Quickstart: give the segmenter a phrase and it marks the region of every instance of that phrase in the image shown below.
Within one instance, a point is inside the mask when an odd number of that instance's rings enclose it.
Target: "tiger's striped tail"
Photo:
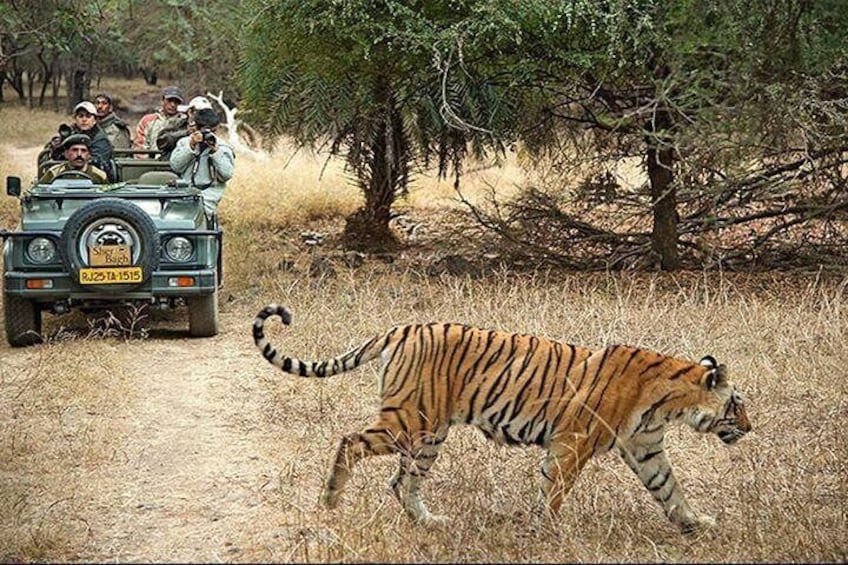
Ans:
[[[267,319],[278,315],[285,325],[291,325],[292,315],[283,305],[269,304],[258,313],[253,324],[253,338],[256,346],[268,362],[285,372],[305,377],[327,377],[349,371],[378,357],[381,351],[381,347],[374,347],[378,341],[378,337],[373,338],[362,345],[338,357],[318,362],[305,362],[278,352],[265,336],[264,327]]]

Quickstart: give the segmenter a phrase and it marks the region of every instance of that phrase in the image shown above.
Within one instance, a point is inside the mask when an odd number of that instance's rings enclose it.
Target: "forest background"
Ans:
[[[481,226],[499,237],[504,250],[541,263],[585,269],[769,268],[804,265],[830,269],[845,264],[846,41],[847,5],[837,0],[692,2],[643,0],[535,2],[454,0],[418,2],[243,0],[239,2],[105,0],[78,2],[6,2],[0,9],[0,101],[12,97],[29,106],[67,110],[87,96],[102,76],[144,76],[148,83],[176,81],[188,92],[221,92],[267,148],[284,136],[299,146],[325,150],[344,159],[351,183],[362,191],[362,205],[346,218],[343,244],[354,249],[391,249],[393,207],[428,170],[452,179],[460,191],[463,170],[484,159],[496,164],[513,155],[539,175],[506,202],[494,192],[486,205],[469,206]]]

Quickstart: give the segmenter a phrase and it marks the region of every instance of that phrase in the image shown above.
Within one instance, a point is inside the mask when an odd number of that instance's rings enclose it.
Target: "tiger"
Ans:
[[[728,380],[726,367],[709,354],[696,363],[637,347],[619,344],[593,349],[537,336],[443,322],[397,325],[337,357],[321,361],[303,361],[278,352],[265,336],[265,321],[276,316],[289,326],[293,318],[286,307],[271,303],[257,313],[252,330],[255,344],[266,360],[286,373],[307,377],[327,377],[350,371],[379,357],[383,360],[379,378],[380,412],[374,421],[360,431],[342,436],[321,499],[328,508],[335,508],[357,461],[370,456],[399,454],[399,467],[389,484],[406,515],[420,524],[443,524],[448,518],[429,512],[419,493],[421,483],[432,468],[453,424],[473,425],[498,444],[541,446],[544,450],[539,498],[533,510],[554,518],[588,460],[614,448],[658,503],[671,523],[687,534],[716,525],[713,517],[695,512],[689,505],[666,457],[664,438],[667,424],[679,420],[700,433],[714,433],[727,445],[734,444],[751,430],[743,396]]]

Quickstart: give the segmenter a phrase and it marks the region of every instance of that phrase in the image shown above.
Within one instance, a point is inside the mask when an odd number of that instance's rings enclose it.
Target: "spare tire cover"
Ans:
[[[70,216],[61,234],[60,249],[63,263],[71,277],[72,284],[77,288],[115,293],[125,292],[144,284],[158,267],[160,254],[160,241],[159,234],[151,217],[137,205],[129,201],[116,198],[104,198],[87,203]],[[129,247],[131,264],[124,266],[142,267],[142,277],[140,281],[131,283],[97,284],[80,285],[79,273],[81,269],[91,267],[89,254],[92,247],[104,245],[125,245]]]

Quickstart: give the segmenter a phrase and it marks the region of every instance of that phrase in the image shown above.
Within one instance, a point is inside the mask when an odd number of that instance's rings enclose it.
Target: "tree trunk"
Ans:
[[[69,93],[68,102],[68,112],[71,113],[75,105],[86,99],[88,88],[87,72],[83,69],[77,69],[73,71],[68,84]]]
[[[673,270],[680,267],[680,262],[677,245],[677,228],[679,219],[676,208],[676,191],[673,184],[673,171],[674,149],[662,134],[670,127],[670,117],[665,109],[657,112],[656,120],[649,126],[647,157],[647,169],[650,185],[653,216],[652,241],[652,250],[658,258],[661,270]]]
[[[20,102],[26,102],[26,96],[23,83],[23,71],[15,66],[13,61],[12,73],[6,75],[6,79],[9,84],[17,94]]]
[[[365,135],[364,147],[353,152],[359,160],[353,162],[365,199],[364,207],[346,219],[344,234],[345,245],[353,249],[389,250],[397,246],[397,240],[389,228],[391,208],[398,194],[403,193],[407,188],[410,153],[409,141],[404,131],[401,116],[395,105],[393,93],[384,77],[378,77],[375,95],[382,112],[374,117],[374,124]],[[362,124],[370,125],[366,119]]]
[[[680,261],[677,245],[677,235],[678,221],[676,191],[673,184],[674,148],[669,135],[673,122],[671,111],[660,101],[651,120],[645,125],[647,150],[647,169],[650,185],[653,216],[652,239],[652,251],[659,261],[659,265],[662,270],[674,270],[680,268]],[[656,52],[650,63],[656,81],[664,81],[670,74],[670,69],[667,64],[659,63]]]
[[[41,84],[38,100],[38,107],[43,108],[44,106],[46,96],[46,92],[48,88],[53,81],[53,74],[55,57],[51,57],[51,63],[47,62],[42,53],[39,53],[38,58],[42,71]]]
[[[370,173],[366,184],[362,186],[365,199],[364,206],[347,219],[344,234],[345,246],[361,250],[390,250],[398,243],[389,228],[389,223],[391,208],[395,198],[395,191],[391,158],[388,150],[387,131],[391,126],[383,120],[376,125],[374,137],[371,142],[369,163],[365,165]]]
[[[28,107],[31,109],[35,107],[35,101],[33,93],[35,83],[38,77],[38,73],[29,73],[27,76],[27,81],[26,85],[27,91]]]
[[[61,87],[62,76],[61,67],[54,68],[54,72],[53,77],[51,82],[52,88],[52,104],[53,110],[58,112],[60,110],[59,106],[59,102]]]
[[[155,86],[158,81],[158,75],[155,69],[140,68],[141,72],[146,84],[151,86]]]

